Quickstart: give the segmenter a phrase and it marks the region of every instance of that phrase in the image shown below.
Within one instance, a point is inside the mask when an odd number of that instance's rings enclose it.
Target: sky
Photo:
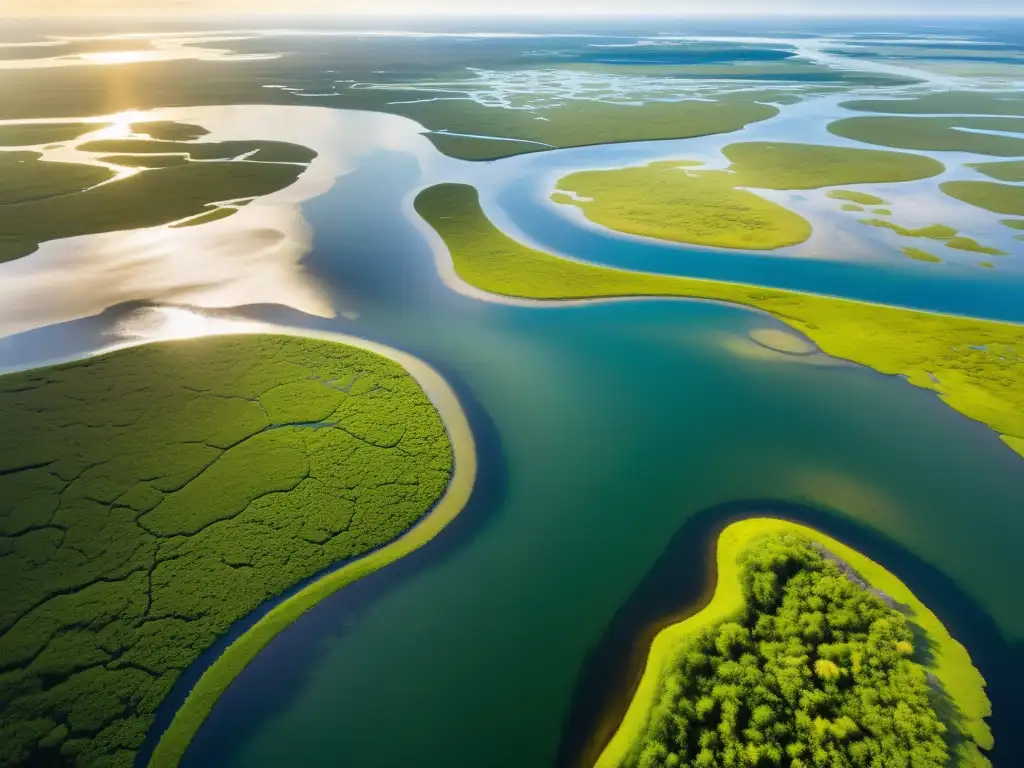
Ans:
[[[659,15],[663,16],[788,15],[975,15],[979,14],[1018,15],[1024,12],[1022,0],[979,0],[969,3],[958,0],[859,0],[855,3],[845,0],[632,0],[486,0],[383,0],[253,0],[0,0],[0,18],[16,16],[179,16],[242,13],[281,13],[283,8],[291,15],[305,13],[427,15],[478,15],[482,14],[566,16],[579,15]]]

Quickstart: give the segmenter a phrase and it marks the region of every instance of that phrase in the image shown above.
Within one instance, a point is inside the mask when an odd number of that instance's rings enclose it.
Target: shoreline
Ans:
[[[803,519],[807,515],[753,511],[729,515],[701,526],[710,538],[705,541],[703,570],[708,578],[697,595],[670,614],[647,622],[632,636],[628,668],[601,706],[590,733],[567,755],[564,749],[575,745],[563,743],[560,765],[578,768],[619,768],[635,746],[656,701],[665,667],[670,663],[675,648],[690,634],[723,619],[735,609],[736,595],[725,593],[736,584],[723,582],[731,577],[738,584],[738,568],[734,557],[751,539],[762,533],[791,530],[802,533],[857,573],[870,586],[896,598],[908,608],[909,616],[939,650],[928,671],[941,680],[945,694],[968,711],[971,720],[963,725],[956,744],[980,745],[988,751],[992,748],[991,724],[984,719],[992,715],[991,705],[985,695],[985,681],[969,657],[967,649],[951,635],[946,625],[892,572],[867,556],[838,540]],[[972,764],[969,751],[958,752],[964,765]],[[965,682],[963,671],[971,678]]]
[[[463,510],[473,491],[477,470],[477,454],[467,416],[453,389],[441,375],[425,362],[407,352],[371,341],[338,333],[309,331],[299,328],[249,324],[244,328],[207,335],[277,334],[336,342],[381,355],[403,367],[419,384],[438,412],[449,438],[453,459],[453,471],[443,495],[426,515],[395,539],[359,557],[329,569],[272,608],[228,646],[206,667],[167,727],[160,735],[155,747],[145,764],[152,768],[177,766],[195,735],[221,695],[255,656],[281,632],[318,603],[343,587],[404,557],[433,539]],[[122,348],[150,343],[144,339],[115,346]],[[113,350],[107,348],[94,354],[102,354]]]

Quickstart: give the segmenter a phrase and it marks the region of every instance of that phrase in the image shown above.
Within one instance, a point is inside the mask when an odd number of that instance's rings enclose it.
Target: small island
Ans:
[[[640,685],[621,725],[597,762],[597,768],[630,768],[789,765],[795,768],[841,768],[876,765],[922,768],[978,768],[991,765],[982,752],[994,745],[985,719],[991,712],[984,681],[965,650],[903,583],[877,563],[813,529],[781,520],[762,518],[731,524],[718,538],[717,581],[713,599],[695,615],[664,630],[655,638]]]

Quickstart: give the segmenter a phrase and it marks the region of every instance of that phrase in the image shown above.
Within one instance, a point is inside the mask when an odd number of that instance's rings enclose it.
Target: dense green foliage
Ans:
[[[527,247],[499,231],[482,212],[475,188],[462,184],[441,184],[422,191],[415,200],[415,209],[440,235],[449,250],[456,274],[468,284],[495,294],[532,299],[572,299],[631,296],[683,296],[731,302],[767,311],[813,340],[826,354],[864,364],[884,373],[899,374],[911,384],[935,392],[955,410],[996,430],[1012,449],[1024,455],[1024,326],[972,319],[748,285],[625,271],[566,259]]]
[[[1013,117],[920,117],[866,116],[842,119],[828,124],[828,130],[835,135],[875,145],[898,148],[937,151],[957,151],[1005,157],[1024,156],[1024,119]],[[1020,133],[1022,138],[960,130],[965,128]]]
[[[940,188],[945,194],[967,203],[998,214],[1024,216],[1024,186],[982,181],[949,181],[941,184]]]
[[[71,364],[0,377],[0,422],[5,426],[0,452],[0,573],[5,595],[0,612],[0,765],[130,766],[158,706],[180,674],[236,622],[270,598],[335,563],[367,552],[405,531],[443,495],[452,469],[451,449],[440,416],[415,380],[393,361],[346,345],[282,336],[215,337],[139,347]]]
[[[44,123],[42,124],[22,124],[0,125],[0,146],[7,147],[17,147],[42,145],[73,140],[83,135],[107,127],[102,123]]]
[[[82,164],[46,162],[35,152],[0,152],[0,248],[0,262],[21,257],[34,252],[42,242],[55,239],[161,225],[208,212],[211,203],[271,194],[293,183],[317,154],[308,148],[281,142],[264,141],[187,143],[130,139],[88,142],[79,148],[102,152],[139,153],[138,158],[110,156],[103,159],[144,169],[127,177],[94,187],[114,175],[108,168]],[[149,154],[167,152],[187,153],[198,162],[186,162],[181,155]],[[162,133],[174,132],[173,124],[160,124]],[[254,152],[242,162],[233,159]]]
[[[924,667],[915,659],[914,636],[902,613],[864,585],[854,574],[799,534],[788,533],[763,540],[740,555],[740,576],[744,607],[742,613],[692,637],[681,650],[673,670],[664,680],[661,699],[653,712],[641,749],[632,764],[642,768],[681,766],[728,768],[787,766],[794,768],[946,768],[950,750],[935,704],[936,696]]]

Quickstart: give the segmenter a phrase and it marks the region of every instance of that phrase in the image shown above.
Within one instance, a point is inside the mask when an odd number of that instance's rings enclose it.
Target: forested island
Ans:
[[[894,576],[851,550],[835,554],[843,546],[801,526],[773,520],[751,520],[731,526],[719,544],[719,585],[711,604],[689,619],[665,630],[655,642],[642,683],[622,726],[597,765],[635,768],[790,766],[794,768],[938,768],[991,765],[981,751],[993,745],[984,718],[989,712],[983,681],[964,650]],[[856,569],[847,561],[859,558]]]

